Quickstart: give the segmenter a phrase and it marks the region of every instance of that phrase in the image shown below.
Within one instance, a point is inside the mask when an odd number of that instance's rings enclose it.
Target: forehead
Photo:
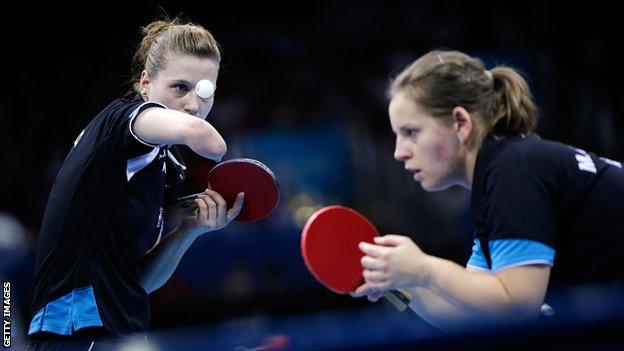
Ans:
[[[405,94],[398,94],[393,96],[388,107],[388,111],[393,129],[395,130],[407,124],[413,124],[422,123],[428,121],[425,117],[429,116],[415,102],[405,97]]]
[[[164,69],[159,72],[159,75],[168,80],[184,80],[193,83],[203,79],[208,79],[215,83],[217,78],[219,66],[214,60],[205,58],[200,58],[193,56],[184,55],[182,56],[174,56],[169,58],[167,65]]]

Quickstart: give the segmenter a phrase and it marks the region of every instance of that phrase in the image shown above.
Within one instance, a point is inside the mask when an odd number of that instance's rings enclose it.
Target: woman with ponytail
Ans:
[[[199,209],[168,234],[163,232],[163,197],[183,180],[185,167],[175,146],[184,144],[200,156],[218,161],[226,154],[226,143],[218,132],[206,119],[213,105],[221,55],[220,49],[212,34],[201,26],[176,19],[152,22],[143,29],[143,38],[135,56],[134,93],[128,98],[115,100],[98,114],[77,137],[55,181],[47,203],[38,242],[32,315],[29,331],[29,350],[112,350],[123,334],[146,332],[150,319],[149,294],[164,284],[172,274],[183,255],[199,235],[226,227],[240,213],[244,194],[240,194],[232,208],[228,209],[221,195],[208,189],[195,201]]]
[[[622,164],[564,144],[541,139],[534,134],[538,113],[526,81],[512,67],[499,67],[487,71],[481,60],[456,51],[432,51],[418,59],[395,78],[389,89],[389,114],[391,127],[396,136],[395,157],[426,191],[439,191],[457,184],[471,191],[471,210],[476,220],[476,230],[472,255],[465,267],[425,253],[407,236],[389,235],[376,238],[374,244],[361,243],[364,284],[351,295],[364,296],[375,302],[386,290],[404,289],[412,294],[411,308],[431,324],[446,329],[467,325],[513,323],[538,317],[548,288],[587,283],[615,283],[624,278],[624,183]]]

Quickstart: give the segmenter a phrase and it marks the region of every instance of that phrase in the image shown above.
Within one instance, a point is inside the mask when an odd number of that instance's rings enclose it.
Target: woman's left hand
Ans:
[[[359,248],[366,255],[361,258],[361,263],[364,269],[363,274],[367,292],[372,291],[377,291],[394,290],[400,288],[412,288],[419,285],[422,285],[427,274],[426,263],[429,256],[424,253],[409,237],[397,235],[386,235],[374,238],[375,244],[371,244],[363,242],[359,244]]]
[[[231,221],[237,217],[242,208],[244,200],[244,193],[239,193],[231,209],[227,209],[227,203],[220,194],[215,191],[207,188],[204,193],[200,194],[195,201],[197,207],[192,216],[186,217],[183,221],[182,226],[185,230],[189,230],[193,233],[200,234],[221,229],[228,225]]]

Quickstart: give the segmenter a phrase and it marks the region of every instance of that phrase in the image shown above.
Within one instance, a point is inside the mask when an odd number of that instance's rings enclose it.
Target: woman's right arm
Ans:
[[[148,108],[141,112],[133,121],[132,130],[140,139],[148,143],[156,145],[171,144],[181,144],[186,145],[199,155],[213,160],[220,161],[227,151],[227,147],[224,140],[218,132],[211,124],[204,120],[178,111],[161,108]]]
[[[458,309],[449,302],[428,289],[420,287],[401,289],[408,292],[411,296],[409,307],[424,320],[430,324],[442,330],[447,331],[459,330],[468,326],[473,325],[476,321]],[[383,296],[384,292],[370,287],[365,283],[350,295],[356,297],[366,296],[371,302],[375,302]]]
[[[443,330],[448,331],[473,325],[478,321],[470,317],[458,309],[449,302],[428,289],[420,287],[409,289],[405,289],[413,295],[409,306],[413,311],[429,323]],[[467,271],[477,274],[488,274],[467,267]]]

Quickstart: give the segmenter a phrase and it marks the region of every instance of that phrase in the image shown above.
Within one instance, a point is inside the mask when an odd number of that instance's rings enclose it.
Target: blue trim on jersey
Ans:
[[[540,242],[526,239],[499,239],[490,241],[489,246],[492,263],[492,271],[496,272],[502,269],[527,264],[546,264],[552,266],[554,261],[555,251],[553,248]],[[488,270],[486,259],[481,249],[479,239],[474,239],[473,252],[466,266]]]
[[[507,267],[521,265],[522,262],[541,263],[552,265],[554,261],[555,251],[554,249],[540,242],[524,239],[500,239],[491,241],[489,244],[492,262],[492,271],[497,271]]]
[[[488,265],[487,267],[487,262],[481,248],[479,239],[475,239],[474,244],[472,248],[472,254],[466,266],[482,269],[489,270]]]
[[[33,318],[30,325],[28,335],[38,332],[50,332],[62,335],[70,335],[76,330],[86,327],[98,327],[103,326],[96,304],[93,290],[91,286],[75,289],[70,293],[55,300],[49,303],[37,312]]]

